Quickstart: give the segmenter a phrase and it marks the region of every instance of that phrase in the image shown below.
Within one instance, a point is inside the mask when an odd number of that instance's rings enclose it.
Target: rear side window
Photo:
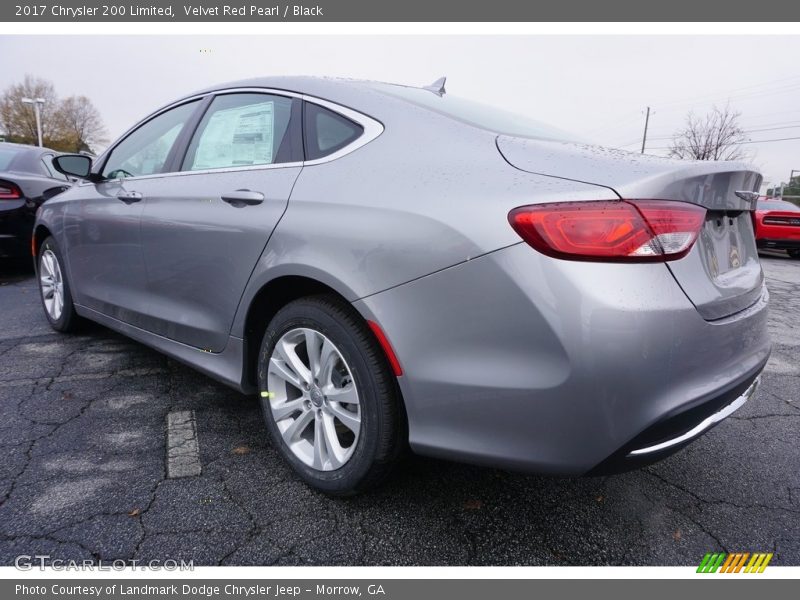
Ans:
[[[217,95],[206,112],[190,144],[182,167],[185,171],[266,165],[291,161],[292,156],[290,122],[292,110],[292,98],[256,93]]]
[[[796,205],[789,202],[783,201],[760,201],[758,204],[758,210],[772,210],[781,211],[800,212],[800,208]]]
[[[109,179],[115,179],[156,174],[164,172],[170,152],[179,134],[197,107],[197,101],[193,101],[162,113],[148,121],[130,134],[113,149],[103,169],[103,176]]]
[[[363,132],[362,126],[330,110],[306,101],[304,111],[305,150],[307,160],[313,160],[325,157],[345,147],[361,136]]]

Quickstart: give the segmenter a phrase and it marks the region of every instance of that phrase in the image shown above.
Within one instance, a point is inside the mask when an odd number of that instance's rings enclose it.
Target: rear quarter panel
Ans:
[[[242,303],[232,334],[242,335],[245,308],[263,285],[281,275],[302,275],[321,280],[352,301],[519,242],[519,238],[509,225],[506,217],[511,208],[536,202],[582,199],[607,199],[614,194],[602,187],[523,172],[508,165],[496,149],[495,135],[409,105],[407,115],[384,121],[385,131],[375,140],[352,153],[331,162],[304,167],[296,183],[287,210],[257,264]]]

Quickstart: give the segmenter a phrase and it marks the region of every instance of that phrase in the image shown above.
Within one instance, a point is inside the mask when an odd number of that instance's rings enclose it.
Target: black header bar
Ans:
[[[156,0],[33,0],[26,2],[19,0],[4,0],[0,5],[0,22],[15,22],[298,22],[777,22],[800,21],[800,3],[783,0],[761,0],[757,2],[736,0],[568,0],[551,1],[519,0],[318,0],[314,2],[293,2],[262,0],[209,0],[160,2]]]

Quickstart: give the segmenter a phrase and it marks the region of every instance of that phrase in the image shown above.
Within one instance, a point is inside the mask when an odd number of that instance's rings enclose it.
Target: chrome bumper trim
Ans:
[[[754,394],[760,382],[760,376],[758,376],[743,394],[717,412],[711,415],[702,421],[690,430],[679,436],[665,441],[655,445],[642,448],[631,451],[627,456],[629,457],[646,455],[652,453],[658,452],[683,443],[697,437],[717,423],[731,415],[749,400]]]

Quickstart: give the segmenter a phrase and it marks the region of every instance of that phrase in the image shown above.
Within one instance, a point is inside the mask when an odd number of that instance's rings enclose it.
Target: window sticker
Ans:
[[[192,170],[268,164],[272,163],[273,155],[274,125],[274,101],[266,102],[216,111],[208,121],[199,141]]]

